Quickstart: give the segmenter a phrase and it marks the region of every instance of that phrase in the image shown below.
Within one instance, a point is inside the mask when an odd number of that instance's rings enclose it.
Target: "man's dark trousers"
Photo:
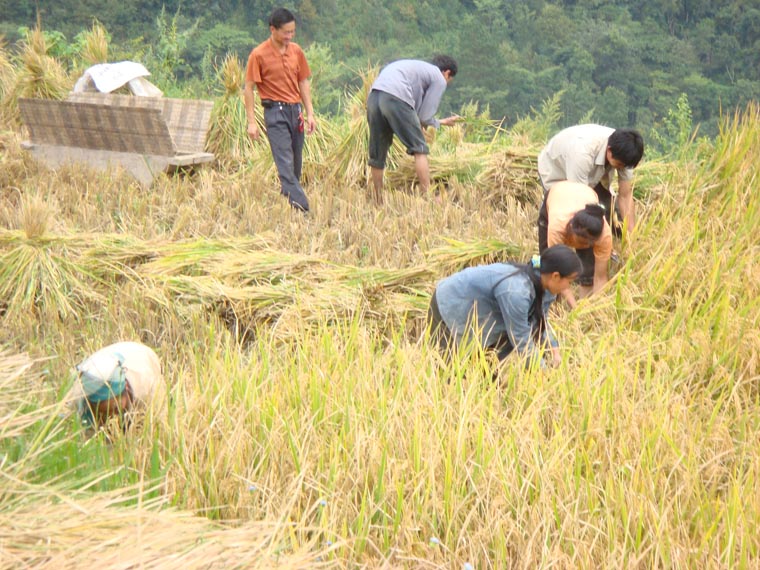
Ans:
[[[287,197],[292,207],[304,211],[309,211],[308,201],[300,182],[302,166],[302,155],[304,140],[303,118],[301,114],[301,108],[299,104],[284,104],[273,102],[270,107],[264,107],[264,117],[270,146],[281,184],[281,193]]]

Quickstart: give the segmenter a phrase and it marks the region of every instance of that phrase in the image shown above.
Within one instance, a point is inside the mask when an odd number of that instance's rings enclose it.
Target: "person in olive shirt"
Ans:
[[[310,204],[300,183],[304,131],[310,134],[317,128],[311,99],[310,80],[311,72],[302,49],[292,40],[296,30],[295,17],[288,9],[276,8],[269,19],[271,37],[253,49],[248,59],[244,92],[245,107],[248,121],[248,134],[256,141],[261,135],[255,119],[255,105],[254,88],[258,90],[264,112],[267,135],[281,184],[281,193],[287,197],[291,206],[307,213]],[[301,107],[301,102],[306,112],[305,121]]]

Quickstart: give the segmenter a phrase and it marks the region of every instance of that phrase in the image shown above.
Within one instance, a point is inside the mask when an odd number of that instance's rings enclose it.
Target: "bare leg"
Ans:
[[[429,164],[427,154],[414,154],[415,162],[415,169],[421,191],[423,195],[428,195],[430,185]]]
[[[372,188],[370,193],[372,197],[376,202],[381,203],[383,198],[382,193],[384,170],[379,168],[374,167],[370,167],[371,173],[372,184]]]
[[[592,286],[579,286],[578,289],[578,295],[580,299],[585,298],[591,295],[593,288]]]

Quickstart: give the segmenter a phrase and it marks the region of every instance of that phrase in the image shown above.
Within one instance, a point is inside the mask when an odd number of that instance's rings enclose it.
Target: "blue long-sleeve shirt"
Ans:
[[[419,60],[398,60],[387,65],[381,71],[371,88],[391,94],[410,105],[415,111],[423,126],[432,126],[439,129],[440,124],[435,115],[446,87],[447,83],[440,69],[435,65]]]
[[[530,309],[536,297],[535,288],[529,277],[517,266],[505,262],[468,268],[440,281],[436,289],[436,297],[441,317],[454,336],[458,345],[472,338],[477,331],[481,347],[493,346],[505,332],[516,350],[530,360],[538,354],[538,348],[533,339],[533,330],[538,324],[538,315],[530,315]],[[542,311],[545,318],[549,309],[556,296],[546,289],[543,294]],[[541,341],[556,346],[556,341],[547,328]]]

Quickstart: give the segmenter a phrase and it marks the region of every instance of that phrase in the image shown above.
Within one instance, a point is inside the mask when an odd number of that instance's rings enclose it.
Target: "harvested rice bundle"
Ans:
[[[81,260],[71,248],[72,240],[64,238],[46,237],[46,230],[52,214],[49,208],[40,198],[33,197],[23,200],[18,215],[18,222],[23,230],[4,232],[0,238],[0,303],[4,307],[6,318],[26,317],[30,312],[39,319],[50,318],[63,320],[69,317],[80,318],[85,316],[88,303],[102,301],[102,297],[93,287],[101,281]]]
[[[472,181],[477,175],[483,161],[483,157],[472,153],[442,154],[441,155],[435,147],[429,158],[430,183],[441,183],[446,184],[453,179],[463,182]],[[395,169],[387,170],[385,176],[389,184],[396,187],[409,186],[417,181],[414,158],[409,156],[405,156],[398,161]]]
[[[5,126],[11,124],[11,115],[8,108],[9,104],[8,98],[10,97],[13,85],[15,81],[15,71],[5,45],[4,42],[0,41],[0,126]]]
[[[537,154],[528,152],[508,148],[504,149],[494,149],[487,155],[482,157],[484,166],[475,178],[476,184],[503,195],[508,195],[523,203],[533,203],[540,200],[541,194],[537,176]]]
[[[451,239],[446,239],[447,245],[428,251],[425,257],[427,262],[435,266],[437,272],[441,275],[449,274],[471,265],[483,264],[512,259],[517,259],[527,254],[516,245],[496,239],[468,241],[462,241]]]
[[[253,142],[247,133],[248,123],[242,92],[244,84],[244,69],[238,57],[234,54],[228,53],[217,71],[217,76],[224,89],[222,96],[216,100],[212,111],[210,128],[207,141],[207,150],[215,154],[218,160],[225,162],[241,162],[251,157],[254,147]],[[257,108],[256,119],[260,128],[264,129],[262,109]]]
[[[33,487],[25,478],[8,475],[0,491],[4,506],[0,519],[4,535],[3,556],[17,567],[69,570],[86,566],[96,560],[101,568],[138,567],[191,570],[238,567],[253,569],[286,568],[293,570],[313,568],[324,564],[321,560],[328,557],[329,547],[314,539],[291,542],[294,526],[265,522],[249,522],[225,525],[191,513],[167,508],[172,499],[154,486],[142,484],[122,487],[117,490],[87,494],[83,490],[95,485],[95,476],[103,476],[99,470],[89,476],[68,472],[64,478]],[[40,422],[49,418],[37,410],[27,415]],[[53,444],[48,437],[44,442],[46,452]],[[45,541],[39,539],[40,529],[45,529]]]
[[[82,34],[83,44],[80,53],[83,68],[87,68],[97,64],[108,63],[108,46],[110,39],[106,30],[100,22],[94,19],[91,29]]]
[[[102,302],[103,298],[92,285],[100,283],[100,279],[77,260],[73,259],[60,240],[43,238],[27,239],[19,237],[18,242],[0,253],[0,303],[4,304],[6,318],[27,317],[29,313],[36,315],[38,319],[54,318],[63,320],[70,317],[79,318],[86,317],[88,304]]]
[[[36,28],[27,32],[26,39],[22,42],[19,58],[20,62],[10,94],[6,101],[11,119],[17,125],[20,121],[20,117],[17,102],[19,98],[64,99],[71,87],[71,82],[60,62],[48,55],[48,48],[45,37],[40,28]]]
[[[368,169],[367,169],[369,133],[366,115],[366,102],[372,84],[376,78],[379,71],[377,67],[372,67],[361,74],[362,86],[349,95],[345,106],[348,111],[349,119],[343,126],[343,134],[336,136],[337,143],[329,157],[326,163],[329,169],[326,176],[338,180],[344,180],[350,183],[366,184]],[[396,137],[389,152],[388,161],[388,166],[393,168],[397,166],[399,158],[405,155],[405,150]]]
[[[252,249],[267,248],[267,236],[255,236],[245,238],[229,239],[213,239],[203,238],[182,242],[170,242],[158,248],[156,257],[139,269],[140,275],[148,277],[160,275],[207,275],[211,273],[209,267],[217,257],[235,259],[239,258]]]

